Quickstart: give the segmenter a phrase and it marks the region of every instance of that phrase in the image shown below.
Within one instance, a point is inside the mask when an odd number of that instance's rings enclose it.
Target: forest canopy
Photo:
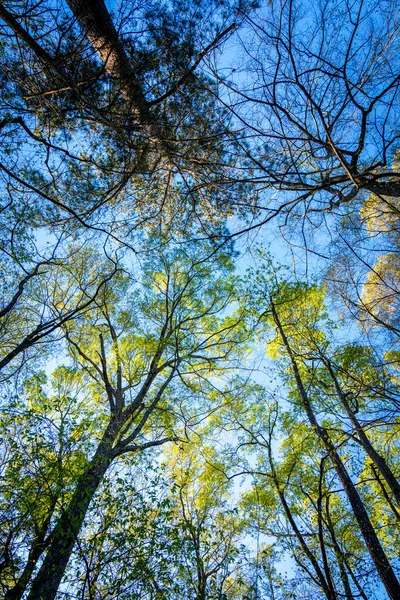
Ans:
[[[0,595],[8,600],[342,600],[400,599],[400,346],[400,203],[400,12],[397,0],[208,0],[12,0],[0,3]]]

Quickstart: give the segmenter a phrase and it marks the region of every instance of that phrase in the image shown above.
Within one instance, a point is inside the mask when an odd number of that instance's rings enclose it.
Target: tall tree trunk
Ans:
[[[381,490],[384,497],[391,509],[397,520],[400,521],[400,514],[389,495],[389,494],[380,478],[379,473],[376,467],[372,462],[371,465],[371,469],[376,480]]]
[[[51,540],[47,550],[46,556],[40,569],[33,581],[27,600],[54,600],[81,528],[90,503],[112,460],[110,443],[101,442],[89,466],[79,478],[75,491],[68,506],[62,513],[52,533]]]
[[[171,438],[165,438],[145,443],[139,447],[133,443],[157,405],[175,373],[175,367],[171,369],[170,374],[160,386],[155,396],[131,434],[121,440],[119,436],[127,433],[126,427],[137,410],[141,412],[140,407],[151,385],[158,373],[157,364],[161,351],[158,350],[152,362],[148,375],[134,401],[120,413],[120,407],[111,406],[112,413],[107,427],[92,459],[87,469],[78,479],[74,493],[68,506],[62,513],[51,534],[51,541],[48,547],[44,561],[32,583],[27,600],[54,600],[71,555],[91,501],[113,459],[124,453],[161,445]],[[107,380],[107,372],[102,375]],[[118,396],[118,391],[113,394]]]
[[[154,121],[147,101],[131,65],[130,61],[124,49],[106,6],[104,0],[67,0],[68,5],[79,23],[88,40],[96,51],[107,73],[119,84],[121,93],[125,100],[134,119],[149,136],[151,140],[167,150],[165,140],[161,140],[161,126]]]
[[[318,532],[318,536],[324,568],[326,579],[330,589],[336,597],[335,587],[332,579],[330,566],[327,554],[325,541],[324,536],[324,521],[322,511],[323,490],[324,470],[324,464],[327,457],[325,455],[320,462],[320,469],[318,489],[317,510]]]
[[[338,600],[334,590],[325,577],[314,554],[305,541],[304,537],[299,529],[288,504],[283,490],[278,479],[278,475],[276,471],[273,459],[271,447],[272,446],[268,445],[268,458],[271,471],[271,477],[280,499],[281,504],[292,529],[296,536],[301,548],[311,563],[315,573],[315,577],[307,570],[314,582],[320,586],[328,600]]]
[[[369,457],[384,478],[397,501],[400,505],[400,485],[384,458],[377,452],[371,443],[362,426],[355,415],[348,402],[346,395],[341,388],[338,380],[334,372],[330,361],[323,357],[321,358],[328,370],[335,386],[336,393],[352,424],[362,446]]]
[[[326,449],[347,496],[372,560],[391,600],[400,600],[400,585],[376,534],[364,505],[350,477],[325,428],[319,425],[304,387],[296,361],[289,342],[284,331],[274,304],[271,299],[272,314],[291,363],[297,387],[301,398],[301,402],[311,426],[318,436]]]
[[[352,592],[348,576],[346,569],[343,553],[336,538],[336,536],[334,528],[330,514],[329,505],[329,494],[326,497],[325,509],[326,507],[326,520],[327,528],[329,532],[333,545],[333,549],[335,553],[337,559],[338,565],[346,600],[355,600]],[[364,600],[368,600],[367,599],[362,590],[362,596]]]
[[[8,590],[4,597],[4,600],[20,600],[25,592],[30,579],[38,561],[45,549],[46,549],[49,538],[47,534],[52,516],[57,503],[57,497],[55,496],[46,518],[35,537],[33,541],[28,555],[28,559],[22,573],[14,587]]]

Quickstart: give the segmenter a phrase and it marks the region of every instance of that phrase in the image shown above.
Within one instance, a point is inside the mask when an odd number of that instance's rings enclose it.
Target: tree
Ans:
[[[363,503],[334,445],[326,428],[319,424],[302,380],[295,357],[278,315],[274,302],[271,299],[271,308],[274,322],[278,330],[292,367],[298,391],[300,395],[302,404],[310,424],[324,445],[337,473],[339,479],[343,486],[366,544],[378,573],[384,584],[390,598],[395,599],[400,592],[400,585],[376,534]]]
[[[364,331],[373,338],[378,332],[392,342],[396,343],[399,335],[399,329],[396,317],[396,310],[398,299],[398,262],[397,257],[399,245],[398,226],[398,199],[372,194],[357,206],[358,214],[348,215],[339,233],[340,238],[335,242],[336,248],[333,253],[334,263],[328,268],[327,279],[332,294],[338,295],[346,306],[357,319]]]
[[[122,3],[116,25],[102,0],[94,2],[71,2],[54,7],[50,1],[31,7],[29,1],[16,10],[1,3],[0,16],[3,22],[6,89],[5,114],[2,124],[7,134],[23,140],[38,152],[44,156],[40,169],[16,170],[16,161],[3,165],[3,171],[9,179],[30,190],[84,227],[93,227],[92,213],[117,201],[123,202],[126,195],[137,204],[138,216],[131,209],[129,221],[148,220],[149,198],[154,202],[154,218],[176,197],[169,190],[180,188],[187,194],[187,207],[196,203],[195,212],[207,220],[211,195],[216,197],[211,213],[222,201],[213,190],[223,168],[224,159],[225,117],[213,98],[211,82],[196,69],[202,60],[234,30],[237,25],[230,14],[236,10],[228,3],[208,3],[206,11],[200,11],[197,2],[155,3],[141,8]],[[78,185],[85,195],[80,198],[70,192]],[[43,178],[47,170],[58,171],[58,177]],[[17,102],[12,98],[11,89],[18,91]],[[67,188],[67,193],[60,196],[61,187]],[[208,199],[201,192],[206,187]]]
[[[52,332],[59,333],[64,324],[76,318],[81,314],[90,310],[102,287],[112,280],[119,270],[118,259],[111,256],[104,257],[88,249],[89,239],[81,240],[80,246],[73,247],[58,243],[49,251],[50,256],[41,260],[27,256],[19,258],[12,254],[13,260],[2,262],[7,271],[5,279],[3,307],[0,313],[0,371],[9,377],[9,368],[19,370],[15,359],[20,358],[20,364],[24,364],[33,348],[46,341],[50,341]]]
[[[95,598],[107,595],[111,598],[179,598],[216,600],[242,598],[233,592],[235,576],[246,558],[244,546],[240,544],[241,524],[237,511],[231,509],[231,502],[226,493],[231,484],[211,464],[203,465],[200,456],[207,450],[214,463],[214,452],[202,444],[187,445],[181,450],[176,446],[169,448],[165,454],[161,465],[151,467],[151,458],[142,456],[135,461],[135,466],[127,455],[116,472],[109,474],[110,482],[100,490],[95,503],[90,507],[90,517],[80,536],[70,570],[62,587],[71,594],[82,597]],[[76,582],[75,570],[80,573],[80,581]]]
[[[184,595],[195,600],[201,600],[230,598],[231,579],[241,564],[241,553],[240,540],[242,532],[242,526],[229,498],[230,486],[223,473],[214,468],[220,458],[211,446],[192,445],[185,453],[174,453],[168,458],[177,490],[176,522],[179,533],[179,543],[184,552],[185,562],[180,568],[181,576],[186,583]]]
[[[5,597],[21,597],[42,554],[50,542],[53,519],[58,515],[60,505],[67,502],[77,477],[85,465],[86,455],[91,449],[90,437],[93,433],[91,412],[85,406],[89,396],[83,393],[82,377],[71,367],[59,367],[52,375],[53,394],[45,394],[46,377],[43,372],[31,376],[25,383],[25,394],[8,398],[1,411],[1,426],[4,433],[1,449],[3,459],[1,496],[1,529],[4,536],[2,552],[1,586]]]
[[[225,414],[226,421],[239,437],[231,442],[231,450],[225,461],[224,471],[229,478],[246,475],[249,479],[241,498],[239,512],[247,529],[257,540],[257,553],[253,583],[254,597],[264,597],[305,598],[315,595],[319,598],[354,598],[372,593],[371,562],[359,537],[356,524],[324,450],[306,422],[294,398],[285,398],[285,391],[282,385],[273,390],[254,384],[244,388],[243,399],[232,403]],[[295,573],[289,577],[281,576],[290,555],[294,565],[287,565]]]
[[[221,220],[222,196],[215,186],[220,173],[229,167],[224,162],[225,119],[210,91],[211,82],[198,69],[205,56],[227,39],[236,26],[229,12],[234,6],[209,3],[207,11],[200,11],[196,2],[177,2],[174,6],[156,2],[145,7],[123,3],[112,17],[103,1],[58,3],[42,1],[35,5],[28,1],[17,4],[0,2],[2,82],[0,117],[1,154],[0,165],[0,187],[3,197],[0,207],[5,234],[0,247],[2,264],[12,267],[13,275],[6,278],[2,319],[25,298],[29,287],[47,286],[45,279],[56,260],[57,272],[62,261],[67,271],[77,263],[67,248],[72,238],[85,244],[91,235],[102,246],[110,267],[104,275],[105,280],[111,275],[121,248],[140,249],[142,230],[167,230],[169,236],[197,234],[199,229],[213,225],[213,235],[224,230]],[[10,314],[6,324],[14,343],[5,347],[2,367],[46,340],[62,323],[88,308],[97,291],[93,280],[91,289],[83,289],[83,301],[56,315],[45,297],[37,308],[38,313],[25,329],[12,334]],[[54,245],[54,253],[37,241],[47,236]]]
[[[347,518],[342,531],[336,519],[332,528],[332,517],[328,510],[329,500],[339,508],[343,520],[346,509],[329,485],[326,470],[326,455],[321,455],[320,449],[314,445],[306,427],[298,422],[294,423],[289,414],[281,413],[276,402],[264,407],[264,421],[242,424],[245,439],[254,446],[257,457],[257,466],[249,471],[253,473],[254,481],[250,491],[244,494],[243,506],[248,516],[250,527],[259,527],[264,534],[275,537],[275,546],[290,554],[298,566],[298,573],[291,583],[300,594],[305,579],[310,587],[309,593],[328,599],[341,597],[354,598],[352,590],[354,586],[350,579],[349,557],[360,550],[355,543],[350,549],[348,541],[345,554],[337,540],[343,543],[343,530],[351,526]],[[282,458],[274,457],[273,442],[279,425],[286,439],[280,447]]]
[[[144,273],[145,292],[140,298],[140,290],[134,286],[129,278],[121,276],[103,289],[96,299],[93,311],[80,320],[65,326],[65,335],[73,357],[79,367],[77,372],[84,375],[96,425],[91,437],[91,451],[53,525],[43,561],[29,588],[28,598],[54,598],[64,573],[89,506],[110,465],[125,453],[136,453],[174,440],[178,441],[184,433],[178,434],[180,418],[190,418],[190,406],[207,402],[207,386],[202,380],[214,372],[240,349],[240,316],[218,317],[220,313],[234,297],[231,283],[217,276],[219,267],[224,275],[229,268],[229,259],[219,256],[210,265],[194,256],[178,254],[172,250],[169,255],[147,262]],[[16,587],[8,591],[6,598],[20,598],[24,591],[18,581]],[[131,300],[118,301],[123,296]],[[211,268],[214,276],[210,281]]]
[[[326,452],[329,459],[344,490],[373,562],[387,590],[389,597],[396,597],[398,582],[387,556],[377,536],[374,526],[363,501],[338,450],[342,443],[331,431],[333,426],[319,420],[318,411],[326,414],[327,406],[315,399],[320,395],[318,389],[314,392],[313,380],[318,373],[313,364],[315,350],[333,380],[336,393],[339,393],[337,380],[326,358],[325,351],[327,345],[323,332],[318,326],[324,313],[323,294],[318,288],[300,284],[279,283],[279,276],[273,274],[269,282],[259,274],[254,281],[258,284],[251,289],[254,298],[264,297],[267,308],[263,316],[269,315],[270,322],[276,331],[276,335],[270,346],[276,357],[286,357],[290,384],[299,406],[307,418],[312,430]],[[370,444],[368,437],[364,431],[360,438],[360,442],[370,457],[374,457],[375,465],[380,464],[391,482],[396,490],[396,479],[386,464]],[[311,368],[307,365],[310,360]]]
[[[392,168],[393,158],[399,140],[398,123],[399,97],[397,15],[394,3],[361,0],[354,3],[285,0],[278,0],[263,6],[257,11],[244,16],[245,25],[240,34],[240,56],[246,56],[246,62],[235,63],[231,73],[224,77],[219,70],[213,72],[227,92],[220,98],[230,109],[241,130],[245,129],[245,140],[241,142],[243,165],[249,169],[248,179],[261,190],[254,204],[264,222],[282,212],[301,216],[333,211],[351,201],[362,191],[382,197],[397,197],[400,192],[400,176],[396,167]]]

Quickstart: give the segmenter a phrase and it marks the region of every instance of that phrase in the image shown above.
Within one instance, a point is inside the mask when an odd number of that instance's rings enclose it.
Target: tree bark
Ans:
[[[322,511],[323,490],[324,470],[324,464],[327,457],[325,455],[320,462],[320,468],[318,488],[318,497],[316,506],[317,510],[318,536],[324,568],[326,578],[329,588],[336,597],[335,587],[332,579],[330,566],[327,554],[324,536],[324,530],[323,526],[324,522]]]
[[[97,53],[106,71],[120,86],[120,91],[127,103],[131,113],[136,122],[146,131],[152,141],[165,147],[165,141],[160,138],[161,127],[153,120],[148,103],[133,70],[129,59],[123,47],[106,6],[104,0],[67,0],[68,5],[79,23],[85,35]]]
[[[400,197],[400,183],[397,181],[376,181],[369,183],[365,184],[365,189],[379,196]]]
[[[52,504],[49,510],[48,515],[32,543],[29,553],[27,562],[24,569],[15,586],[7,591],[4,597],[4,600],[20,600],[26,591],[29,581],[39,559],[46,548],[49,537],[47,534],[52,516],[57,503],[57,497],[54,497]]]
[[[79,478],[75,491],[68,506],[62,513],[52,533],[51,540],[43,563],[37,575],[33,581],[27,600],[54,600],[84,520],[89,505],[108,468],[112,461],[111,443],[102,441],[99,445],[95,454],[89,466]]]
[[[375,465],[371,462],[371,469],[376,480],[381,490],[384,497],[391,509],[394,515],[399,522],[400,522],[400,514],[389,495],[389,494],[384,484],[380,479],[378,470]]]
[[[151,385],[158,373],[157,365],[161,352],[159,348],[152,361],[148,375],[134,401],[122,411],[113,404],[109,422],[95,453],[86,470],[78,479],[73,495],[67,508],[62,512],[51,534],[51,541],[49,545],[42,565],[32,583],[26,600],[54,600],[66,569],[90,504],[108,468],[114,459],[124,453],[146,449],[170,441],[170,437],[142,444],[138,446],[133,443],[157,405],[175,373],[175,367],[171,369],[170,374],[159,388],[152,401],[131,434],[121,440],[120,436],[126,434],[133,415],[141,412],[140,407]],[[113,390],[116,396],[123,391],[119,390]],[[106,371],[101,376],[106,380]]]
[[[329,494],[326,497],[325,509],[326,507],[326,522],[329,533],[332,540],[333,546],[334,551],[337,559],[338,565],[346,600],[354,600],[354,597],[351,588],[347,572],[345,566],[345,562],[344,558],[343,553],[336,538],[336,536],[329,509]],[[362,596],[364,600],[367,600],[362,590]]]

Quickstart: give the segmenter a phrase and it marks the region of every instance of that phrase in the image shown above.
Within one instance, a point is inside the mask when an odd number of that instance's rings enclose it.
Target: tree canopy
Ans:
[[[109,1],[101,0],[0,0],[0,594],[8,600],[275,600],[400,599],[400,475],[399,220],[400,92],[399,13],[396,0],[272,0],[268,2],[233,0]]]

